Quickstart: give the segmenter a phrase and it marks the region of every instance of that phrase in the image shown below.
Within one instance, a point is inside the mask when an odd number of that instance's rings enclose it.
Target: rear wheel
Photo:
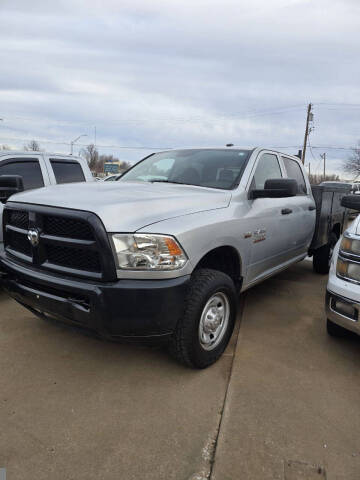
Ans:
[[[225,349],[230,339],[235,322],[237,307],[237,297],[234,283],[228,275],[212,269],[200,269],[193,274],[188,293],[184,313],[175,330],[170,346],[170,351],[177,360],[186,365],[193,368],[204,368],[216,362]]]
[[[347,335],[348,335],[349,332],[346,329],[327,319],[327,333],[332,336],[339,337],[343,337]]]
[[[313,257],[313,268],[316,273],[322,274],[326,274],[329,272],[332,255],[333,251],[338,239],[337,235],[333,231],[329,237],[329,242],[325,245],[314,252]]]

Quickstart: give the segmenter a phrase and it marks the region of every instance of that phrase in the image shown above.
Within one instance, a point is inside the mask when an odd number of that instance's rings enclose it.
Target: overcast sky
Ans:
[[[247,146],[291,147],[284,151],[296,153],[303,140],[306,106],[310,101],[314,103],[314,130],[309,137],[311,145],[350,147],[360,139],[360,68],[359,55],[360,33],[360,0],[224,0],[215,2],[207,0],[73,0],[41,1],[0,0],[0,52],[1,58],[0,105],[0,143],[22,147],[27,139],[37,139],[47,150],[69,152],[68,143],[80,134],[88,134],[80,142],[94,142],[94,125],[97,129],[97,142],[101,153],[114,153],[134,163],[150,150],[121,150],[119,146],[142,147],[171,147],[233,144]],[[347,150],[315,149],[308,152],[306,162],[320,172],[319,154],[327,150],[330,171],[341,169],[341,159],[349,154]]]

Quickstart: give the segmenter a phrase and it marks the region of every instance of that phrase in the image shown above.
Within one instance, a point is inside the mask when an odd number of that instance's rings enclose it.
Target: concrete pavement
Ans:
[[[280,479],[293,480],[318,478],[356,480],[360,478],[359,412],[360,408],[360,386],[359,377],[360,343],[358,338],[335,340],[326,337],[323,319],[323,298],[326,278],[312,274],[310,262],[303,262],[247,292],[239,337],[234,336],[225,356],[215,366],[203,371],[193,371],[178,365],[161,349],[112,344],[81,335],[38,319],[0,292],[0,467],[7,467],[8,480],[71,480],[115,479],[202,480],[209,477],[215,480],[253,480]]]
[[[211,369],[200,371],[187,369],[177,364],[162,350],[104,342],[73,332],[38,319],[4,295],[0,293],[0,467],[7,468],[8,480],[52,480],[175,479],[190,479],[206,478],[209,474],[213,449],[228,380],[234,343],[230,346],[226,355]]]
[[[359,480],[360,473],[360,342],[358,337],[335,339],[328,337],[325,331],[323,306],[327,277],[313,274],[311,262],[305,261],[251,290],[247,294],[240,333],[216,451],[215,462],[211,479],[216,480],[233,480],[237,479],[262,480],[278,479],[293,480],[315,479],[342,480]]]

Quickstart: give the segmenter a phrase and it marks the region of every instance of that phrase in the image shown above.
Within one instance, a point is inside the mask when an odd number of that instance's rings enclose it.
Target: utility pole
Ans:
[[[308,168],[308,175],[310,179],[311,171],[311,165],[309,161]]]
[[[326,152],[325,152],[321,155],[320,155],[323,160],[323,178],[325,182],[326,176]]]
[[[305,159],[306,149],[308,136],[310,132],[309,131],[309,122],[313,120],[313,115],[311,111],[312,107],[312,105],[310,102],[307,109],[307,112],[306,127],[305,129],[304,142],[302,156],[302,162],[304,165]]]

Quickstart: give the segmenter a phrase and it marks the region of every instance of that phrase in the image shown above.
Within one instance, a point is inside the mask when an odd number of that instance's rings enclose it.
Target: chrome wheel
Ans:
[[[209,351],[217,347],[223,338],[228,326],[230,314],[230,304],[226,294],[219,292],[213,295],[207,302],[202,312],[198,331],[200,344],[203,349]]]

